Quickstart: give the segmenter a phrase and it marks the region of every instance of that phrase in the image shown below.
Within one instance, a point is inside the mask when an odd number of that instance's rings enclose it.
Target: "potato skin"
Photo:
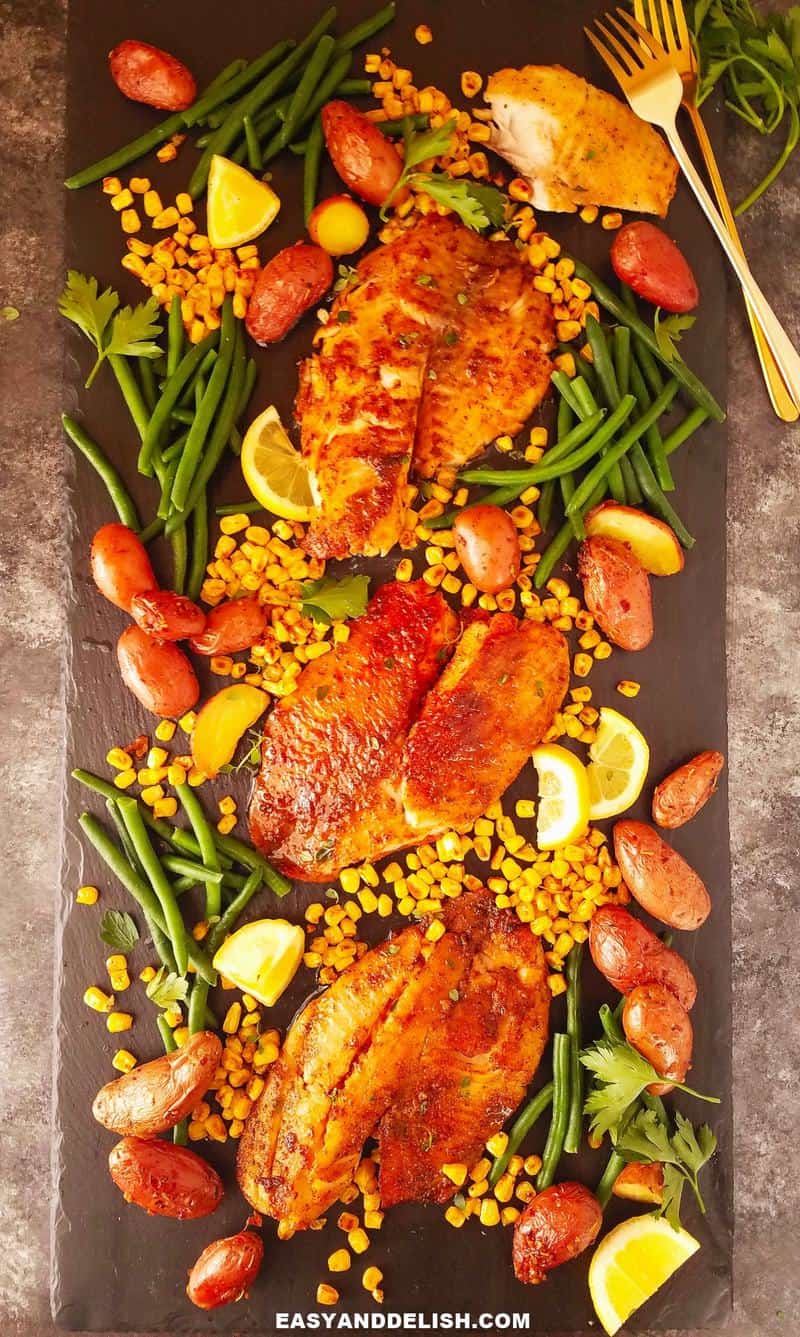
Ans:
[[[623,1028],[628,1042],[650,1062],[658,1074],[667,1080],[650,1084],[647,1089],[653,1095],[666,1095],[676,1082],[683,1083],[691,1065],[693,1042],[693,1031],[689,1015],[672,993],[663,985],[652,983],[635,987],[626,998],[622,1018]]]
[[[360,112],[347,102],[335,99],[324,106],[321,113],[322,126],[327,149],[336,171],[348,188],[371,205],[382,205],[396,185],[402,171],[402,162],[393,144]]]
[[[601,1229],[603,1213],[597,1198],[583,1185],[574,1181],[563,1181],[544,1190],[529,1203],[515,1224],[512,1255],[515,1275],[522,1283],[537,1284],[544,1280],[547,1272],[576,1257],[593,1243]]]
[[[199,682],[186,655],[173,643],[157,640],[149,636],[133,623],[120,636],[117,646],[117,658],[123,682],[147,710],[160,717],[177,718],[195,706],[200,696]]]
[[[628,284],[637,295],[669,312],[689,312],[697,306],[699,299],[699,289],[691,268],[675,242],[653,223],[643,220],[636,220],[625,225],[616,233],[611,249],[611,262],[617,277]]]
[[[190,647],[195,653],[205,656],[231,654],[251,647],[260,640],[266,629],[268,621],[266,612],[256,597],[246,596],[241,598],[228,600],[211,609],[206,618],[205,627],[201,633],[190,638]]]
[[[500,507],[489,504],[469,507],[459,513],[453,525],[456,552],[469,581],[480,591],[495,594],[512,586],[519,572],[521,559],[518,531],[511,517]]]
[[[578,556],[578,572],[583,585],[585,603],[607,637],[622,649],[630,651],[643,650],[653,638],[652,600],[649,580],[646,572],[627,546],[614,538],[594,536],[582,543]]]
[[[120,1135],[149,1139],[174,1127],[194,1108],[209,1088],[222,1055],[222,1043],[214,1033],[205,1031],[191,1036],[187,1042],[170,1054],[137,1067],[101,1088],[94,1100],[92,1110],[94,1118],[106,1128]]]
[[[189,598],[165,589],[137,594],[131,602],[131,615],[138,626],[149,636],[162,640],[176,641],[200,634],[205,626],[206,618],[204,612]]]
[[[710,896],[702,880],[692,867],[668,845],[654,828],[643,822],[626,819],[616,823],[613,832],[615,857],[625,882],[636,901],[650,914],[661,922],[676,929],[690,931],[698,928],[706,921],[711,909]]]
[[[676,829],[687,823],[703,808],[715,791],[718,778],[725,764],[724,756],[717,751],[704,751],[673,771],[655,789],[652,801],[652,816],[657,825],[666,829]]]
[[[331,257],[318,246],[300,241],[281,251],[262,269],[249,302],[246,318],[247,331],[256,342],[263,346],[281,340],[310,308],[320,301],[333,282],[334,272]]]
[[[126,39],[109,52],[109,65],[112,78],[122,93],[130,99],[159,109],[175,111],[187,109],[196,98],[196,81],[186,65],[165,50],[135,39]]]
[[[243,1231],[235,1235],[214,1241],[205,1248],[191,1269],[186,1290],[190,1300],[199,1308],[209,1310],[237,1301],[242,1298],[260,1271],[263,1259],[264,1247],[261,1237],[250,1231]]]
[[[147,551],[136,534],[124,524],[114,522],[104,525],[94,535],[90,551],[90,567],[93,580],[101,594],[116,606],[130,614],[133,598],[138,595],[158,591],[158,584]]]
[[[147,1140],[134,1137],[125,1137],[113,1147],[109,1157],[109,1169],[112,1179],[127,1201],[152,1214],[183,1220],[194,1219],[211,1214],[218,1206],[224,1194],[223,1182],[212,1166],[191,1150],[163,1140]]]
[[[614,1196],[630,1201],[660,1204],[663,1199],[664,1177],[663,1166],[658,1162],[651,1163],[628,1163],[615,1180],[612,1190]]]
[[[624,995],[640,984],[658,983],[668,988],[688,1012],[693,1007],[697,993],[697,985],[689,966],[677,952],[665,946],[658,936],[622,907],[608,905],[598,908],[590,923],[589,946],[594,965],[615,989]]]

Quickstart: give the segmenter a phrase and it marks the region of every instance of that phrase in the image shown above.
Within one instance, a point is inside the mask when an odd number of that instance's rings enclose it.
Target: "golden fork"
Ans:
[[[585,28],[586,34],[617,80],[634,112],[644,120],[662,129],[677,160],[757,316],[782,377],[794,401],[800,403],[800,358],[755,280],[741,251],[736,245],[684,146],[677,129],[676,119],[683,95],[683,84],[669,54],[626,10],[617,7],[616,16],[609,14],[594,22],[597,33]]]
[[[634,0],[634,16],[666,50],[681,78],[683,90],[682,105],[688,114],[701,150],[718,206],[732,239],[743,255],[743,248],[711,143],[697,104],[698,74],[696,57],[681,0],[668,0],[660,0],[661,21],[658,14],[656,0],[647,0],[648,17],[645,13],[645,0]],[[745,303],[760,363],[774,411],[784,422],[796,421],[800,415],[800,409],[787,390],[755,312],[745,296]]]

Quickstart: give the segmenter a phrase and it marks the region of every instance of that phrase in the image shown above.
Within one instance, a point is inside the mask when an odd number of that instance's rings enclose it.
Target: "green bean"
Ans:
[[[140,862],[161,906],[166,927],[173,949],[179,973],[185,975],[188,963],[187,932],[175,897],[166,875],[164,867],[154,850],[148,836],[135,799],[122,796],[118,801],[118,808]]]
[[[556,564],[567,550],[574,536],[570,517],[561,527],[542,554],[534,575],[534,586],[537,590],[542,588],[550,577]],[[605,478],[596,488],[581,511],[582,516],[599,503],[607,493],[607,486]]]
[[[449,528],[462,511],[467,511],[478,505],[488,505],[505,506],[510,500],[516,500],[525,489],[525,485],[516,484],[509,486],[495,488],[481,497],[474,500],[459,508],[454,508],[437,517],[433,517],[425,522],[425,526],[432,531]]]
[[[701,426],[708,420],[709,415],[705,409],[696,406],[663,440],[664,453],[668,457],[676,450]]]
[[[640,340],[639,349],[643,343],[648,351],[665,366],[666,371],[687,391],[697,404],[701,406],[717,421],[724,421],[726,414],[706,386],[688,367],[680,357],[670,360],[666,359],[660,349],[653,330],[581,261],[575,261],[575,274],[591,285],[595,299],[620,322],[630,327],[635,339]]]
[[[582,1042],[581,1003],[581,980],[580,976],[583,957],[583,943],[578,943],[573,946],[566,959],[565,968],[567,983],[567,1033],[570,1039],[570,1096],[564,1150],[569,1154],[579,1153],[583,1124],[583,1068],[580,1062],[580,1054]]]
[[[663,447],[663,442],[658,424],[654,423],[645,435],[645,439],[651,464],[660,486],[666,490],[674,490],[674,482]],[[634,360],[631,367],[631,381],[634,392],[643,408],[647,408],[653,401],[647,388],[638,362]]]
[[[489,1188],[493,1188],[505,1172],[511,1157],[515,1154],[529,1132],[553,1100],[554,1084],[552,1081],[546,1084],[526,1105],[517,1117],[509,1132],[506,1149],[500,1156],[496,1157],[488,1177]]]
[[[212,958],[230,932],[249,902],[260,887],[263,879],[260,870],[254,870],[247,879],[241,891],[230,903],[223,912],[218,921],[211,929],[207,937],[208,951]]]
[[[210,348],[214,347],[219,339],[219,331],[213,330],[208,333],[201,342],[193,346],[182,358],[175,372],[167,380],[159,400],[142,436],[142,443],[138,461],[139,471],[147,476],[153,476],[153,457],[159,448],[173,410],[182,391],[202,362]]]
[[[677,513],[671,505],[662,490],[640,445],[636,443],[631,452],[631,460],[644,496],[651,510],[673,529],[683,548],[691,549],[696,541],[686,528]]]
[[[208,99],[231,82],[239,74],[248,67],[248,62],[242,58],[236,58],[223,68],[206,87],[203,96],[204,100]],[[205,119],[205,113],[202,113],[200,118],[194,117],[194,121]]]
[[[225,155],[241,134],[245,114],[251,116],[283,88],[294,71],[304,63],[307,53],[315,47],[321,36],[327,32],[336,15],[336,8],[332,7],[327,10],[305,39],[233,106],[231,111],[205,148],[189,182],[188,192],[196,201],[206,188],[211,161],[215,154]]]
[[[373,122],[376,128],[380,130],[386,137],[393,137],[402,136],[406,125],[413,131],[425,130],[429,127],[430,119],[429,113],[423,114],[413,114],[409,116]]]
[[[580,403],[573,390],[573,384],[563,371],[555,371],[551,376],[551,381],[572,410],[576,417],[580,417]]]
[[[192,547],[186,591],[189,598],[196,601],[199,597],[205,577],[208,560],[208,507],[205,489],[191,512],[192,532]]]
[[[621,395],[627,393],[630,387],[631,355],[631,333],[629,327],[622,325],[618,325],[613,329],[612,342],[612,348],[613,362],[617,385]]]
[[[235,862],[249,868],[258,874],[274,894],[283,897],[291,890],[291,883],[276,870],[269,863],[260,853],[232,836],[223,836],[215,833],[215,843],[218,850],[227,855]]]
[[[167,928],[160,903],[152,888],[134,869],[97,820],[90,813],[82,813],[79,819],[79,824],[90,842],[107,865],[138,903],[147,917],[167,936]],[[206,954],[188,934],[187,939],[188,958],[199,975],[213,985],[217,977]]]
[[[173,375],[183,355],[184,339],[184,331],[181,307],[181,300],[177,293],[172,298],[169,310],[167,329],[167,353],[166,374],[167,378]]]
[[[170,464],[181,452],[184,447],[188,434],[188,428],[166,448],[162,452],[161,458],[164,465]]]
[[[144,879],[144,872],[119,811],[116,800],[108,798],[106,802],[106,808],[126,857],[137,874]],[[177,973],[177,967],[171,944],[167,935],[161,931],[152,919],[143,911],[148,932],[160,961],[169,972]]]
[[[307,139],[295,141],[288,146],[290,154],[299,157],[303,157],[307,151],[308,143]]]
[[[569,513],[582,510],[589,497],[600,481],[607,478],[610,469],[631,447],[648,428],[654,422],[665,412],[678,390],[678,379],[673,377],[667,384],[648,410],[610,447],[606,455],[599,460],[589,471],[579,485],[569,505]],[[628,395],[628,401],[634,398]]]
[[[208,350],[199,367],[188,381],[178,400],[178,408],[173,410],[171,416],[176,419],[190,424],[194,416],[191,407],[194,401],[194,384],[197,377],[207,377],[212,371],[218,356],[217,348],[213,347]],[[181,410],[186,410],[189,416],[178,416]]]
[[[228,382],[232,360],[237,343],[237,332],[238,324],[234,315],[232,294],[227,294],[223,303],[219,355],[195,416],[185,448],[180,458],[171,494],[172,504],[178,512],[184,512],[191,487],[198,470],[204,446]]]
[[[604,410],[598,410],[592,417],[578,423],[568,431],[547,451],[544,461],[523,470],[503,470],[487,468],[463,471],[459,476],[462,481],[473,483],[484,483],[507,487],[519,483],[524,488],[540,480],[533,476],[535,472],[567,458],[592,437],[601,426],[606,416]]]
[[[150,418],[142,393],[134,374],[128,358],[121,355],[111,355],[108,360],[111,366],[141,440],[145,434]]]
[[[114,173],[164,144],[172,135],[181,131],[185,125],[183,113],[175,113],[138,138],[67,178],[64,183],[65,187],[71,190],[80,189]]]
[[[168,462],[162,458],[162,464],[166,466],[162,473],[161,493],[157,510],[157,517],[165,521],[171,512],[170,493],[179,462],[179,454],[175,453]]]
[[[243,124],[249,169],[253,172],[261,172],[264,166],[264,162],[260,143],[250,116],[246,114],[243,119]]]
[[[614,1149],[610,1156],[603,1174],[595,1190],[595,1194],[602,1208],[606,1207],[611,1197],[614,1184],[619,1175],[626,1165],[626,1160]]]
[[[140,802],[139,809],[141,817],[148,829],[174,848],[193,857],[202,859],[202,853],[198,842],[192,834],[180,828],[172,826],[167,820],[155,818],[150,809]],[[106,797],[118,801],[121,792],[109,782],[82,768],[74,768],[71,772],[71,776],[86,787]],[[223,869],[229,869],[232,865],[232,859],[220,852],[220,863]],[[219,836],[214,839],[219,851],[219,842],[225,838]]]
[[[342,97],[366,96],[371,95],[372,85],[370,80],[365,78],[346,78],[341,81],[338,90]]]
[[[220,517],[238,514],[255,514],[265,509],[260,502],[253,501],[245,501],[245,502],[222,505],[215,508],[215,514]]]
[[[183,520],[168,535],[172,552],[173,568],[172,588],[175,593],[182,594],[185,586],[188,557],[188,539],[185,522]]]
[[[165,521],[156,517],[149,525],[139,530],[138,535],[142,544],[147,545],[162,533],[165,525]]]
[[[235,345],[233,353],[233,360],[224,393],[204,451],[196,469],[184,503],[184,512],[187,516],[194,508],[209,482],[226,448],[245,376],[245,348],[243,326],[241,322],[236,322]],[[168,536],[182,521],[180,515],[172,515],[166,524],[165,531]]]
[[[104,483],[110,499],[121,522],[135,531],[140,528],[140,521],[135,504],[127,490],[119,473],[98,444],[92,439],[81,425],[68,415],[62,414],[62,426],[69,439],[96,471]]]
[[[344,53],[329,67],[320,81],[314,93],[300,117],[293,133],[296,134],[310,125],[327,102],[331,100],[335,95],[341,97],[346,96],[348,91],[356,85],[360,87],[361,81],[346,79],[352,62],[352,56],[348,53]],[[284,116],[284,124],[288,111],[288,107]],[[367,84],[367,93],[371,85]],[[277,114],[281,115],[280,107]],[[308,142],[306,138],[306,152]],[[269,144],[266,151],[270,150]]]
[[[561,444],[552,448],[547,454],[551,457],[525,471],[508,471],[509,484],[522,482],[524,474],[528,485],[536,484],[573,472],[597,454],[629,417],[635,404],[634,397],[630,395],[621,401],[619,406],[590,436],[582,445],[566,454],[561,454]],[[468,471],[459,476],[466,482],[483,481],[472,476],[473,471]],[[585,427],[589,422],[601,422],[601,414],[599,413],[580,425]],[[554,459],[554,453],[558,453],[562,457]]]
[[[176,791],[200,847],[204,866],[210,870],[219,870],[219,859],[213,833],[208,823],[197,795],[187,783],[176,786]],[[214,890],[210,885],[206,892],[206,919],[220,915],[221,906],[221,877]]]
[[[157,399],[157,391],[152,360],[142,355],[137,358],[143,397],[150,414],[153,410]]]
[[[614,1013],[608,1004],[604,1004],[600,1007],[598,1015],[602,1028],[607,1039],[614,1043],[625,1043],[625,1037],[620,1024]]]
[[[188,408],[176,407],[170,415],[173,422],[190,427],[193,423],[196,415],[196,411]],[[195,386],[203,381],[202,371],[198,371],[197,375],[191,385],[191,392],[193,398],[195,395]]]
[[[205,980],[197,979],[192,986],[190,994],[187,1015],[188,1026],[190,1034],[195,1034],[205,1029],[209,987]]]
[[[181,877],[193,877],[196,884],[210,885],[216,888],[221,888],[223,879],[223,873],[177,855],[163,855],[160,861],[166,870]]]
[[[242,390],[236,410],[234,420],[235,424],[239,422],[249,403],[257,376],[257,366],[253,358],[249,358],[246,366]],[[238,456],[241,451],[242,439],[238,427],[234,425],[229,435],[228,444],[233,454]]]
[[[592,353],[592,364],[596,373],[603,398],[610,409],[614,409],[620,401],[620,391],[605,334],[599,322],[593,315],[589,314],[586,319],[586,332]],[[624,504],[627,500],[627,492],[620,462],[609,467],[608,476],[609,490],[615,500]]]
[[[281,128],[266,147],[264,154],[265,163],[273,158],[287,146],[304,120],[307,111],[312,116],[316,114],[310,106],[314,92],[322,80],[333,54],[335,43],[331,36],[325,35],[319,39],[290,102]],[[341,82],[342,74],[336,81],[336,87]],[[350,57],[346,56],[342,58],[349,63]],[[330,94],[325,97],[326,102]]]
[[[283,40],[274,45],[255,60],[246,65],[240,73],[221,83],[216,80],[206,89],[200,99],[184,113],[184,123],[187,128],[204,120],[213,111],[232,98],[236,98],[258,79],[279,64],[295,45],[292,40]]]
[[[536,1188],[539,1193],[552,1184],[564,1149],[564,1142],[570,1106],[570,1063],[571,1041],[568,1034],[558,1033],[554,1036],[553,1049],[554,1092],[550,1127],[542,1156],[542,1165],[536,1180]]]
[[[376,34],[393,21],[396,11],[396,5],[393,1],[376,12],[373,16],[360,22],[338,39],[336,45],[337,54],[352,49]]]
[[[318,117],[313,123],[308,136],[307,147],[304,162],[303,189],[303,205],[304,221],[307,225],[316,203],[316,198],[324,138],[321,120]]]

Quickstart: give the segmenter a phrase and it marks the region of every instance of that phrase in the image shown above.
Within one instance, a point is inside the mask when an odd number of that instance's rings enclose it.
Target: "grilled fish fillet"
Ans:
[[[301,365],[295,413],[301,425],[301,449],[314,475],[321,510],[304,538],[308,552],[323,558],[386,552],[397,542],[406,518],[409,472],[430,476],[443,465],[464,463],[498,434],[516,434],[547,391],[551,367],[547,354],[554,342],[550,301],[533,287],[533,273],[520,253],[507,241],[491,242],[448,218],[427,217],[360,261],[354,278],[335,300],[328,320],[315,334],[316,353]]]
[[[469,622],[450,658],[459,633],[458,621],[439,595],[422,582],[386,585],[376,594],[364,616],[351,624],[350,639],[302,670],[295,693],[279,702],[265,723],[261,766],[249,808],[252,841],[286,873],[310,881],[326,881],[343,868],[469,825],[512,783],[561,704],[569,678],[568,651],[563,636],[549,626],[503,614]]]
[[[527,925],[491,904],[485,908],[480,942],[459,985],[457,997],[442,1024],[430,1031],[424,1048],[379,1126],[381,1206],[386,1208],[405,1201],[445,1202],[453,1193],[453,1183],[442,1174],[442,1165],[456,1163],[475,1164],[488,1138],[498,1131],[522,1100],[539,1063],[547,1039],[550,996],[542,947]]]
[[[351,1181],[365,1142],[398,1099],[408,1105],[415,1099],[414,1074],[429,1085],[433,1055],[440,1054],[437,1094],[441,1146],[477,1147],[500,1127],[511,1107],[498,1089],[504,1075],[488,1076],[494,1061],[510,1062],[509,1091],[523,1093],[539,1061],[547,1030],[547,991],[540,942],[507,911],[498,911],[487,893],[473,893],[447,905],[445,934],[435,945],[425,940],[426,921],[410,927],[368,952],[304,1009],[291,1027],[259,1101],[246,1124],[238,1152],[237,1172],[242,1193],[254,1208],[281,1221],[285,1234],[306,1228],[329,1208]],[[425,1195],[439,1194],[442,1180],[435,1157],[418,1169],[416,1179]],[[404,1134],[398,1126],[386,1124],[380,1135],[392,1162],[403,1154]],[[459,1111],[449,1110],[445,1092],[460,1089],[468,1074],[475,1090]],[[440,1043],[448,1035],[457,1048],[451,1055]],[[518,1053],[510,1053],[511,1031],[517,1031]],[[419,1118],[420,1104],[414,1103],[413,1118]],[[408,1144],[412,1162],[418,1153]]]
[[[495,121],[490,146],[531,183],[533,207],[546,210],[573,212],[590,203],[665,216],[676,188],[678,165],[662,138],[624,103],[561,66],[528,66],[518,69],[502,69],[489,78],[486,94]]]

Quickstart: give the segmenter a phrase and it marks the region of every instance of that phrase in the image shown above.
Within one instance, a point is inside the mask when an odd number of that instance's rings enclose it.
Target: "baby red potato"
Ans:
[[[517,529],[508,513],[498,506],[489,504],[473,506],[460,511],[453,524],[456,553],[469,581],[482,592],[494,594],[512,586],[520,570],[521,554]]]
[[[668,988],[687,1011],[691,1010],[697,996],[697,985],[689,966],[677,952],[667,947],[655,933],[620,906],[606,905],[597,909],[590,923],[589,946],[594,965],[615,989],[624,995],[640,984],[659,983]]]
[[[104,525],[95,533],[90,549],[90,566],[92,577],[99,591],[107,599],[125,612],[130,613],[133,599],[138,595],[158,591],[158,584],[147,551],[135,533],[125,525],[116,522]]]
[[[699,289],[691,268],[677,245],[657,225],[645,220],[637,220],[624,225],[616,234],[611,249],[611,262],[617,276],[645,300],[667,311],[686,313],[698,305]]]
[[[578,573],[583,585],[586,606],[608,638],[622,649],[632,651],[644,649],[652,640],[653,628],[651,592],[647,573],[628,547],[617,539],[597,536],[582,542],[578,555]]]
[[[214,1033],[205,1031],[193,1035],[181,1046],[171,1053],[139,1066],[101,1088],[94,1100],[92,1112],[96,1120],[106,1128],[120,1135],[151,1138],[176,1126],[198,1103],[209,1088],[222,1055],[222,1043]]]
[[[168,591],[157,590],[133,596],[130,612],[137,625],[150,636],[161,640],[176,641],[200,634],[205,627],[206,619],[204,612],[190,598]]]
[[[341,194],[320,202],[309,216],[308,229],[311,240],[332,256],[349,255],[358,250],[366,243],[369,233],[369,221],[364,210],[347,195]]]
[[[675,829],[687,823],[704,807],[715,791],[718,778],[725,764],[723,755],[716,751],[705,751],[690,760],[667,776],[655,789],[652,802],[652,819],[662,828]]]
[[[624,1032],[629,1043],[648,1060],[656,1071],[666,1081],[650,1084],[647,1089],[652,1095],[663,1095],[672,1090],[674,1083],[683,1083],[691,1065],[693,1042],[693,1030],[688,1014],[669,989],[660,984],[651,983],[635,987],[625,1000],[622,1018]]]
[[[321,113],[322,126],[329,155],[338,174],[348,188],[365,201],[376,206],[383,204],[396,186],[402,171],[402,162],[393,144],[360,112],[348,102],[337,100],[326,104]]]
[[[671,527],[664,522],[635,508],[612,501],[606,501],[591,510],[585,520],[586,535],[590,537],[598,536],[618,540],[628,547],[644,569],[651,575],[664,576],[675,574],[684,568],[684,553]]]
[[[155,640],[133,623],[120,636],[117,646],[117,658],[124,683],[146,709],[160,717],[177,718],[193,708],[200,696],[199,684],[188,658],[173,642]]]
[[[160,109],[175,111],[187,109],[196,98],[196,81],[186,65],[165,50],[135,39],[126,39],[109,53],[109,65],[112,77],[122,93],[130,99]]]
[[[196,653],[204,656],[227,655],[250,648],[261,639],[268,625],[267,613],[254,595],[222,602],[208,613],[203,632],[190,638],[190,648]]]
[[[263,1259],[264,1247],[261,1237],[250,1231],[244,1231],[232,1236],[214,1241],[205,1248],[190,1271],[187,1294],[192,1303],[207,1311],[237,1301],[246,1296],[247,1289],[259,1273]]]
[[[593,1243],[601,1229],[603,1213],[599,1202],[593,1193],[579,1182],[565,1181],[549,1187],[537,1195],[524,1210],[515,1225],[512,1255],[515,1275],[522,1283],[539,1284],[549,1271],[576,1257]]]
[[[654,828],[643,822],[626,819],[616,823],[613,833],[615,857],[625,883],[636,901],[653,917],[673,928],[690,931],[700,927],[710,913],[711,900],[703,881],[691,866],[667,844]]]
[[[660,1204],[663,1199],[664,1178],[663,1167],[660,1163],[634,1163],[626,1165],[615,1180],[612,1190],[614,1196],[626,1200],[641,1203]]]
[[[147,1140],[135,1137],[125,1137],[115,1145],[109,1156],[109,1169],[112,1179],[127,1201],[152,1214],[184,1220],[206,1216],[216,1210],[224,1194],[223,1182],[211,1165],[191,1150],[163,1140]]]
[[[246,318],[247,331],[256,342],[263,346],[279,341],[288,333],[304,314],[319,302],[333,282],[334,272],[330,256],[320,247],[300,241],[281,251],[262,269],[249,302]]]

